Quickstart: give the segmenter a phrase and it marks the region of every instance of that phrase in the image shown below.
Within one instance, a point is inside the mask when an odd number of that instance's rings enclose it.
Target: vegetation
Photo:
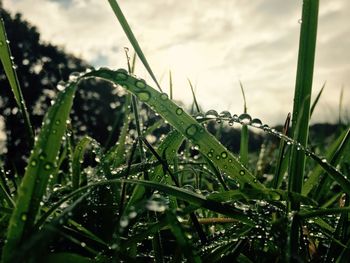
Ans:
[[[144,81],[134,76],[135,60],[128,60],[128,70],[90,69],[68,75],[65,83],[60,82],[41,124],[35,123],[33,102],[27,100],[28,94],[21,89],[21,81],[11,57],[11,53],[3,24],[0,36],[0,57],[19,115],[24,121],[18,126],[6,121],[9,142],[14,141],[17,135],[28,143],[27,149],[31,150],[23,172],[20,162],[11,163],[10,151],[3,156],[4,168],[0,174],[0,244],[3,262],[214,262],[345,262],[350,252],[349,199],[350,189],[349,172],[350,168],[349,125],[339,124],[329,139],[309,136],[309,120],[319,98],[312,104],[310,99],[317,26],[318,0],[304,0],[292,127],[289,115],[281,132],[270,127],[257,118],[253,118],[245,111],[239,115],[212,110],[202,113],[194,95],[194,111],[189,114],[161,89],[116,0],[108,0],[138,56],[157,86],[157,91]],[[242,126],[239,155],[228,149],[223,135],[233,124]],[[255,136],[250,129],[256,129],[267,135],[261,145],[258,155],[249,151],[248,140]],[[80,111],[92,95],[94,104],[100,93],[96,93],[97,87],[107,90],[95,108],[98,117]],[[109,117],[97,119],[107,102]],[[95,131],[96,125],[109,128],[101,135]],[[26,128],[27,134],[13,132],[19,127]],[[13,151],[17,161],[24,154]],[[118,100],[110,101],[109,91]],[[54,53],[58,57],[68,59],[61,53]],[[83,66],[83,62],[76,59],[75,64]],[[55,71],[56,57],[51,67]],[[39,87],[46,84],[36,82]]]

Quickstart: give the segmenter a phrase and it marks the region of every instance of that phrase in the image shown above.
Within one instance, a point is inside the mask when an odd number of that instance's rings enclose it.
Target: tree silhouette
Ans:
[[[83,60],[67,53],[62,49],[50,44],[41,42],[37,29],[24,20],[20,14],[12,16],[1,7],[0,13],[5,25],[14,61],[17,67],[17,74],[28,109],[32,123],[37,133],[44,115],[58,91],[57,84],[60,80],[67,81],[71,73],[76,71],[80,72],[91,66]],[[110,84],[93,80],[88,80],[83,82],[76,96],[72,114],[72,127],[76,135],[87,134],[104,144],[109,136],[110,127],[120,112],[122,98],[118,96]],[[6,137],[6,147],[2,147],[0,151],[6,169],[10,169],[22,175],[29,153],[28,140],[29,138],[25,132],[23,121],[3,69],[0,65],[0,115],[4,122]],[[112,143],[117,137],[117,133],[112,136]]]

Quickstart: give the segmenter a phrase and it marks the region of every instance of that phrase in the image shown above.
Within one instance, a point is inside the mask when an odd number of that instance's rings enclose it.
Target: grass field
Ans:
[[[304,0],[293,111],[287,118],[283,130],[276,130],[246,111],[236,115],[226,111],[219,113],[215,109],[202,113],[193,91],[194,111],[190,113],[172,100],[172,96],[163,92],[141,48],[116,0],[108,0],[110,5],[137,55],[155,83],[155,88],[135,76],[135,63],[128,60],[127,68],[117,70],[102,68],[71,75],[69,82],[65,83],[45,117],[39,133],[35,135],[12,61],[4,26],[1,26],[0,45],[1,61],[27,128],[28,138],[33,146],[24,175],[20,176],[19,188],[15,188],[2,171],[0,194],[1,227],[0,236],[3,263],[18,262],[286,262],[346,262],[350,252],[349,198],[350,190],[349,172],[350,168],[349,124],[339,125],[330,142],[311,147],[309,135],[309,120],[318,100],[311,101],[311,97],[318,16],[319,0]],[[128,91],[123,109],[123,124],[117,143],[109,148],[103,147],[92,137],[71,138],[71,129],[77,128],[70,118],[74,97],[81,81],[92,78],[112,83],[119,89]],[[239,125],[241,129],[240,150],[238,155],[234,154],[205,128],[210,121],[224,126]],[[280,141],[277,147],[265,141],[256,159],[248,148],[249,132],[253,128]],[[148,113],[155,112],[158,117],[155,125],[147,125],[152,117],[139,110],[145,105]],[[160,139],[151,135],[156,127],[170,127]],[[93,163],[84,161],[87,155],[95,157]],[[131,126],[135,131],[130,134]]]

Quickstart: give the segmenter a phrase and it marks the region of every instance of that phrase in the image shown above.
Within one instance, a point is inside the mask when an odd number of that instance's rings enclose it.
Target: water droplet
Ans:
[[[46,162],[44,166],[44,169],[48,171],[52,169],[53,166],[51,162]]]
[[[176,109],[176,113],[177,115],[181,115],[183,113],[183,109],[179,107],[179,108]]]
[[[202,113],[198,113],[195,118],[197,119],[195,120],[201,120],[205,117],[204,116]]]
[[[166,100],[168,99],[168,95],[166,93],[162,93],[160,96],[161,100],[165,101]]]
[[[207,154],[209,158],[212,158],[213,156],[212,152],[210,152]]]
[[[196,134],[198,129],[196,125],[195,124],[191,124],[186,130],[186,134],[192,137]]]
[[[150,95],[148,92],[141,92],[137,94],[137,95],[140,100],[145,102],[149,101],[151,96]]]
[[[146,205],[146,208],[149,210],[157,212],[164,212],[166,209],[167,208],[165,204],[164,203],[153,200],[149,200]]]
[[[64,90],[66,87],[66,83],[65,82],[61,80],[62,81],[59,81],[57,85],[57,89],[60,91]]]
[[[42,153],[39,154],[39,160],[45,160],[46,158],[46,154],[42,152]]]
[[[37,162],[34,158],[30,163],[31,166],[33,167],[37,166]]]
[[[220,160],[220,155],[217,155],[216,158],[218,160]]]
[[[228,155],[227,152],[223,152],[222,151],[221,156],[223,159],[227,158]]]
[[[213,110],[210,110],[206,112],[205,117],[208,118],[217,118],[218,116],[218,115],[217,111]]]
[[[240,123],[244,125],[248,125],[251,124],[251,120],[252,120],[251,116],[248,114],[245,113],[241,114],[238,118]]]
[[[302,24],[303,20],[302,22],[302,19],[298,19],[298,23],[301,24]]]
[[[116,80],[124,81],[128,79],[128,72],[124,69],[118,69],[116,72]]]
[[[0,46],[3,46],[4,44],[4,42],[2,41],[0,41]]]
[[[125,216],[123,216],[120,220],[120,222],[119,223],[122,228],[124,228],[128,226],[129,222],[128,218]]]
[[[146,87],[146,84],[144,80],[142,79],[138,79],[140,80],[137,80],[135,84],[136,86],[137,87],[142,89]]]
[[[21,218],[22,221],[26,221],[27,219],[27,214],[26,213],[22,213]]]
[[[266,124],[265,123],[262,127],[264,131],[269,131],[270,129],[270,127]]]
[[[72,72],[69,76],[69,81],[73,81],[73,82],[77,81],[80,76],[80,73],[78,72]]]
[[[57,125],[58,125],[62,122],[60,120],[56,120],[55,123]]]
[[[227,119],[231,118],[231,113],[228,111],[223,111],[218,115],[222,118],[229,118]]]
[[[322,164],[323,163],[327,163],[327,159],[326,158],[322,158],[324,159],[321,159]]]
[[[239,173],[241,176],[245,175],[245,171],[244,170],[240,170]]]
[[[260,128],[262,125],[262,123],[260,119],[255,118],[251,121],[251,125],[255,127]]]
[[[80,246],[81,244],[81,247],[86,247],[86,243],[85,242],[81,242]]]

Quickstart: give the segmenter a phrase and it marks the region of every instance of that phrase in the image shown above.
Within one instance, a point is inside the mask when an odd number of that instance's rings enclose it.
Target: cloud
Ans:
[[[192,0],[184,1],[168,0],[128,1],[119,1],[120,5],[157,76],[163,76],[162,81],[166,91],[166,74],[170,68],[173,72],[176,98],[191,103],[191,96],[187,81],[188,76],[197,86],[197,95],[204,109],[230,110],[234,113],[240,113],[243,107],[238,81],[244,82],[250,113],[270,124],[282,123],[287,113],[292,110],[299,32],[302,1],[288,0],[258,0],[254,1],[238,0],[218,0],[214,2],[210,0]],[[43,39],[57,44],[97,65],[106,64],[111,67],[125,67],[125,58],[123,48],[130,45],[118,22],[106,1],[80,0],[49,1],[45,0],[4,0],[4,7],[14,12],[22,12],[25,18],[38,27]],[[350,83],[350,57],[348,49],[350,42],[350,28],[347,23],[350,12],[350,0],[332,0],[320,4],[319,27],[314,83],[315,94],[327,79],[327,86],[314,115],[314,121],[322,121],[329,120],[333,113],[325,113],[322,109],[328,109],[336,115],[341,85],[345,85],[344,105],[350,105],[349,87]],[[145,78],[146,74],[139,64],[138,76]]]

